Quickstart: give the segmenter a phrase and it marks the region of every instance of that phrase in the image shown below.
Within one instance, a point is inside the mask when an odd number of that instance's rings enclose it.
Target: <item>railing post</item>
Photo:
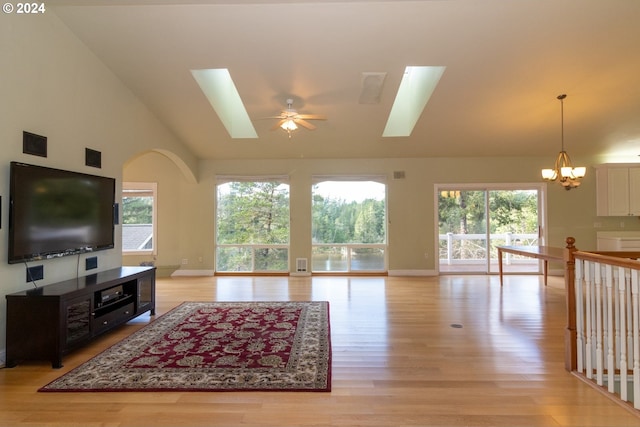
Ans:
[[[453,233],[448,231],[447,236],[447,264],[450,265],[452,264],[453,252]]]
[[[573,371],[577,369],[577,348],[576,317],[575,270],[575,261],[574,254],[577,250],[574,245],[576,239],[572,237],[566,237],[566,247],[564,251],[565,275],[566,310],[567,316],[567,325],[565,331],[565,369],[568,371]]]

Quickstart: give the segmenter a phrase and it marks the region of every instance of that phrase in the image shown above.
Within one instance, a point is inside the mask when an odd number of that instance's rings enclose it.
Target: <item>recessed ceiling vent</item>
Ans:
[[[361,90],[359,98],[359,104],[376,104],[380,102],[380,98],[385,78],[386,78],[386,72],[363,72],[361,82]]]

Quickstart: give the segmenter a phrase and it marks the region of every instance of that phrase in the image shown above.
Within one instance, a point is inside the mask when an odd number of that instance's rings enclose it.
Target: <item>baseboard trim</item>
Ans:
[[[439,274],[434,270],[389,270],[387,276],[416,276],[420,277],[431,276],[436,276]],[[194,270],[180,269],[175,271],[171,275],[171,277],[188,276],[215,276],[215,270]],[[299,277],[307,277],[313,275],[309,272],[290,272],[288,276]]]
[[[416,276],[421,277],[432,276],[436,276],[439,274],[434,270],[388,270],[388,276]]]
[[[181,269],[174,271],[171,275],[171,277],[186,276],[213,276],[214,274],[214,270],[192,270]]]

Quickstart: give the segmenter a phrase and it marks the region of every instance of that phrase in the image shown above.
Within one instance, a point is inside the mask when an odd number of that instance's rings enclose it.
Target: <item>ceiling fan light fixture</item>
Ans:
[[[298,125],[295,124],[297,123],[292,120],[294,119],[288,119],[283,122],[280,126],[289,136],[290,139],[291,137],[291,132],[298,129]]]
[[[298,129],[298,127],[292,119],[287,119],[289,120],[285,120],[280,126],[283,130],[290,132],[290,131],[294,131]]]
[[[268,118],[274,118],[280,120],[270,130],[275,130],[279,127],[287,133],[289,138],[291,138],[292,132],[298,130],[300,125],[308,130],[315,130],[316,126],[309,122],[309,120],[326,120],[326,116],[315,114],[300,114],[292,108],[293,99],[286,99],[287,105],[286,110],[282,110],[280,115]]]

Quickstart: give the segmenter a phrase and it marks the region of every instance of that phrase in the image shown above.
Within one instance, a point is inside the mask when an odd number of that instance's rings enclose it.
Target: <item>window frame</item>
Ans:
[[[152,198],[152,248],[143,250],[139,249],[131,250],[125,250],[123,242],[122,251],[123,255],[157,255],[158,240],[157,237],[157,213],[158,209],[157,182],[140,182],[128,181],[123,183],[122,188],[122,200],[126,197],[139,197],[148,196],[149,192]],[[121,236],[124,231],[125,225],[123,220],[121,223]],[[123,210],[121,214],[124,216],[124,205],[121,203]]]
[[[217,273],[228,274],[238,274],[287,273],[290,271],[291,259],[291,188],[289,176],[285,175],[267,175],[263,176],[235,175],[216,175],[215,191],[214,235],[214,248],[215,258],[214,269]],[[268,243],[218,243],[219,191],[219,187],[232,182],[248,182],[252,183],[269,182],[274,182],[288,186],[288,235],[287,243],[268,244]],[[236,271],[234,270],[218,270],[218,259],[219,250],[229,248],[245,249],[251,251],[251,268],[247,270]],[[256,268],[256,251],[264,248],[279,249],[286,249],[287,255],[286,268],[282,270],[274,269],[261,270]]]
[[[389,239],[388,218],[388,185],[386,175],[366,175],[361,174],[357,175],[312,175],[311,199],[313,205],[313,187],[326,181],[341,182],[374,182],[384,185],[384,223],[385,231],[384,242],[367,244],[357,243],[341,243],[311,242],[312,252],[310,267],[310,271],[315,274],[338,273],[383,273],[388,271],[388,243]],[[314,256],[315,250],[323,247],[332,248],[342,251],[346,251],[346,269],[334,270],[320,270],[314,269]],[[353,251],[359,249],[366,249],[381,250],[383,253],[383,269],[353,269],[351,265]],[[314,219],[312,214],[311,219],[311,230],[314,226]]]

